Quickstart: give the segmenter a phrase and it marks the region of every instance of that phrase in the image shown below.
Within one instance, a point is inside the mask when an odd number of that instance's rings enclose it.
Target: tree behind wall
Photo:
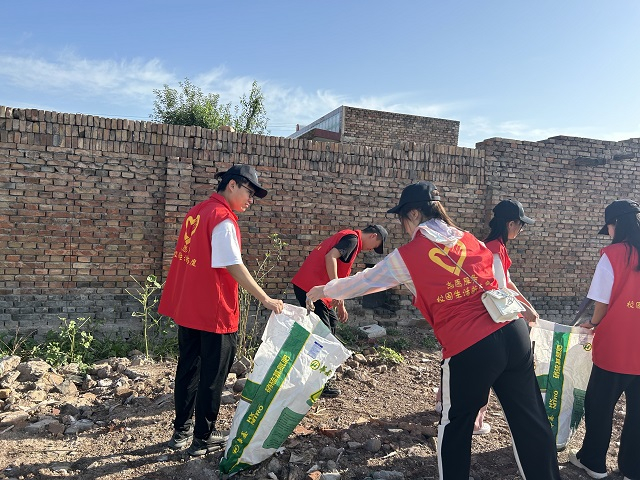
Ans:
[[[165,84],[162,90],[154,89],[153,91],[156,96],[154,103],[154,111],[150,118],[161,123],[190,126],[198,126],[210,129],[217,129],[223,126],[231,126],[238,132],[261,134],[268,134],[267,125],[268,121],[264,104],[264,97],[258,84],[254,80],[248,99],[245,94],[240,98],[239,103],[232,108],[232,103],[220,104],[220,94],[209,93],[205,95],[200,88],[194,85],[186,78],[183,82],[179,82],[181,91],[171,88]]]

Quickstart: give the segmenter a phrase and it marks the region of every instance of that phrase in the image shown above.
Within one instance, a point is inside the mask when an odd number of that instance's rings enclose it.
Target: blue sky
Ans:
[[[271,135],[285,136],[341,105],[460,120],[460,145],[470,147],[486,138],[501,137],[533,141],[563,134],[615,141],[640,137],[640,3],[636,0],[491,1],[473,0],[429,1],[326,1],[217,2],[210,0],[49,1],[24,0],[3,2],[0,35],[0,105],[148,121],[153,109],[154,91],[166,84],[174,88],[186,77],[206,93],[220,93],[222,102],[236,102],[257,81],[264,92]]]

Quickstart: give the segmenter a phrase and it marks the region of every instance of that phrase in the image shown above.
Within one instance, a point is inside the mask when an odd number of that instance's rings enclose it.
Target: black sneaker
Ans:
[[[321,397],[330,398],[334,398],[340,395],[341,391],[333,380],[329,380],[325,385],[325,386],[321,394]]]
[[[207,439],[205,440],[194,437],[192,442],[188,449],[189,456],[200,456],[223,449],[228,437],[228,432],[213,431]]]
[[[168,443],[168,447],[172,449],[177,450],[181,449],[185,447],[192,441],[193,437],[193,429],[189,429],[188,431],[182,431],[174,430],[174,434]]]

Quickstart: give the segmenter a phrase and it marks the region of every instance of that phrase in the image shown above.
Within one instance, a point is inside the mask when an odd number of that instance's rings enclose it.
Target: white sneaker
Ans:
[[[491,429],[491,427],[489,423],[483,422],[483,423],[482,427],[478,429],[473,431],[473,434],[476,435],[482,435],[490,433]]]
[[[607,477],[609,475],[606,473],[601,473],[595,472],[591,470],[582,464],[576,455],[577,451],[572,449],[569,453],[569,459],[570,463],[584,470],[591,478],[598,479],[602,479]]]

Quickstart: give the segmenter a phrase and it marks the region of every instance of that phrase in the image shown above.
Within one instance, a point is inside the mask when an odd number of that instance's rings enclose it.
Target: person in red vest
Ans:
[[[382,255],[387,233],[386,229],[380,225],[370,225],[361,231],[348,229],[342,230],[322,242],[309,254],[292,280],[295,295],[301,306],[306,306],[306,292],[313,286],[326,283],[332,279],[349,276],[352,266],[359,252],[372,250]],[[314,302],[314,311],[331,330],[335,334],[337,321],[345,323],[348,319],[348,313],[342,300],[334,300],[330,298],[324,298]],[[331,398],[337,397],[341,393],[334,381],[330,380],[325,386],[321,396]]]
[[[369,294],[404,284],[414,294],[414,303],[434,330],[435,335],[442,347],[441,384],[443,408],[438,433],[438,466],[441,480],[468,480],[470,471],[472,433],[477,412],[486,403],[491,387],[501,403],[513,438],[517,464],[522,478],[560,480],[555,442],[536,380],[527,323],[521,318],[497,324],[488,313],[481,299],[483,290],[497,289],[498,285],[493,272],[493,257],[491,251],[473,235],[456,227],[443,206],[439,192],[433,183],[422,181],[408,186],[402,192],[398,205],[387,212],[397,214],[404,230],[411,240],[391,253],[375,266],[351,277],[333,280],[325,285],[314,286],[307,294],[311,300],[327,297],[342,299]]]
[[[215,429],[220,403],[221,393],[235,355],[239,320],[238,283],[270,310],[279,313],[283,310],[283,302],[267,295],[254,279],[244,264],[241,255],[241,235],[235,212],[243,212],[251,206],[255,197],[264,198],[268,192],[260,186],[256,170],[248,165],[234,165],[228,171],[216,173],[215,177],[220,179],[217,190],[206,200],[192,207],[184,218],[158,309],[159,313],[172,318],[178,326],[179,359],[177,366],[174,391],[175,409],[174,432],[168,446],[178,450],[191,442],[188,451],[193,456],[202,455],[222,447],[227,437],[224,433]]]
[[[611,438],[614,409],[624,391],[626,400],[626,413],[619,444],[618,461],[619,473],[627,480],[639,480],[640,476],[640,351],[637,344],[640,337],[640,205],[636,201],[625,199],[612,202],[605,210],[605,224],[598,234],[608,234],[612,239],[611,245],[601,249],[601,256],[596,268],[587,297],[595,301],[591,320],[579,326],[594,330],[592,350],[593,365],[585,397],[585,434],[581,450],[569,452],[569,461],[585,471],[592,478],[607,478],[606,459]]]
[[[516,297],[526,310],[521,314],[527,322],[535,322],[539,315],[530,302],[525,298],[511,279],[509,269],[512,263],[505,244],[519,236],[526,225],[534,224],[534,220],[526,216],[522,205],[518,200],[508,199],[499,202],[493,209],[493,218],[489,221],[490,232],[484,242],[493,255],[494,274],[500,288],[508,288],[516,293]],[[474,424],[474,434],[485,434],[491,431],[491,425],[484,421],[487,409],[486,403],[479,411]],[[439,411],[437,402],[435,411]]]
[[[535,322],[540,316],[529,301],[525,298],[511,279],[509,269],[512,263],[505,244],[518,237],[526,225],[532,225],[535,221],[525,215],[522,204],[518,200],[508,199],[499,202],[493,209],[493,217],[489,223],[490,232],[484,242],[487,247],[493,253],[494,263],[494,270],[499,286],[508,288],[516,293],[516,297],[526,310],[521,314],[528,323]]]

